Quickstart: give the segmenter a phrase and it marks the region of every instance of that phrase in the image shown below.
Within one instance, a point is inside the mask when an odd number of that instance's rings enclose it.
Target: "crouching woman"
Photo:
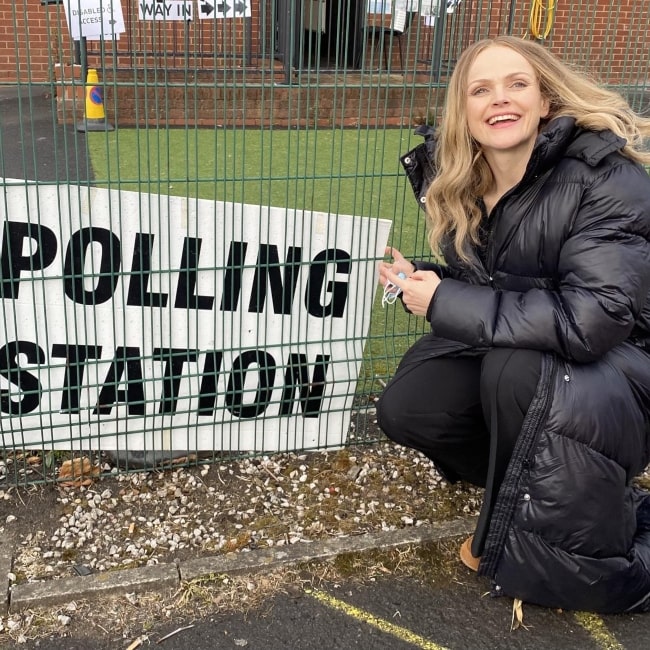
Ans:
[[[391,260],[380,264],[380,283],[399,287],[404,308],[428,320],[432,330],[407,351],[378,403],[379,424],[389,438],[426,454],[449,481],[464,480],[486,489],[475,534],[461,546],[461,560],[492,580],[494,592],[546,606],[608,613],[650,610],[650,495],[634,487],[633,480],[650,462],[650,178],[642,165],[650,160],[641,143],[650,133],[650,120],[635,114],[622,96],[602,88],[560,61],[538,44],[506,36],[474,43],[461,56],[452,76],[439,130],[401,160],[418,199],[426,209],[431,250],[442,253],[444,264],[407,260],[397,249],[389,249]]]

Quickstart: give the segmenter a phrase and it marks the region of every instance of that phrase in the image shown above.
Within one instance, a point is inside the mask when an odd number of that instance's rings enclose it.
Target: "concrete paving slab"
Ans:
[[[309,543],[299,543],[288,546],[193,559],[184,562],[137,568],[42,582],[13,585],[9,591],[8,610],[13,612],[40,607],[59,605],[75,600],[90,600],[116,594],[140,593],[177,588],[181,582],[214,575],[261,572],[281,566],[334,558],[340,555],[392,548],[414,544],[422,544],[471,534],[477,522],[475,516],[452,521],[401,530],[371,532],[363,535],[323,540]],[[5,566],[0,555],[0,569],[11,566],[11,558],[5,558]]]
[[[0,608],[3,614],[8,611],[9,603],[9,588],[10,580],[8,576],[12,568],[12,554],[10,546],[4,539],[0,539],[0,591],[2,592],[0,595]]]
[[[330,559],[344,554],[391,548],[413,544],[419,544],[471,534],[475,527],[476,519],[472,517],[453,521],[407,529],[372,532],[358,536],[337,538],[260,550],[244,553],[234,553],[191,560],[178,564],[182,581],[188,581],[210,575],[244,573],[270,569],[291,564]]]
[[[175,564],[167,564],[149,567],[142,567],[131,569],[50,581],[15,585],[11,588],[9,610],[15,612],[29,608],[58,605],[75,600],[83,599],[88,600],[117,594],[140,593],[178,587],[179,583],[179,573]]]

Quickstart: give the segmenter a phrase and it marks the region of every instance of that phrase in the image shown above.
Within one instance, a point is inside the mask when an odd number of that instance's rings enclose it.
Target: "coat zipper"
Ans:
[[[494,287],[495,254],[492,245],[492,241],[494,226],[498,217],[502,214],[505,204],[511,195],[515,194],[526,182],[530,187],[540,179],[540,173],[530,173],[525,175],[518,183],[504,194],[497,202],[493,208],[491,214],[487,216],[487,210],[483,201],[482,204],[482,209],[488,222],[488,226],[486,238],[486,270],[489,278],[490,286]]]
[[[517,502],[520,497],[521,470],[532,458],[535,443],[547,417],[551,402],[552,388],[558,369],[558,365],[555,355],[545,354],[543,358],[538,391],[530,406],[522,427],[507,474],[501,487],[495,506],[479,568],[479,574],[494,579]],[[494,588],[497,595],[500,589],[496,584]]]

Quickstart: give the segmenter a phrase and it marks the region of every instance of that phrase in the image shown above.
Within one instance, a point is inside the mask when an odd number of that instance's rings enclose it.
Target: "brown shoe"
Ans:
[[[472,555],[471,548],[473,536],[471,536],[464,541],[460,548],[460,559],[467,567],[473,571],[478,571],[479,566],[480,562],[480,557],[476,557]]]

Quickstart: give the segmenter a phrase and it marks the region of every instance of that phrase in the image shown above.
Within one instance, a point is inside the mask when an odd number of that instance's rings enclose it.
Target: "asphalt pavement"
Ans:
[[[24,84],[19,86],[0,86],[0,178],[26,179],[41,182],[60,182],[73,183],[86,182],[92,179],[92,170],[87,152],[85,133],[77,131],[75,125],[62,125],[57,122],[56,101],[48,84]]]
[[[647,616],[598,616],[554,610],[523,604],[523,623],[513,630],[512,599],[494,598],[486,594],[488,587],[485,581],[461,566],[453,580],[432,578],[425,581],[396,576],[374,578],[361,584],[356,581],[323,584],[296,592],[280,592],[264,601],[263,605],[252,611],[207,614],[171,623],[158,619],[139,635],[124,639],[116,629],[108,630],[106,636],[98,637],[96,633],[82,638],[71,636],[47,638],[21,646],[29,650],[106,650],[157,647],[179,650],[215,649],[280,650],[349,650],[355,648],[366,650],[574,650],[646,650],[650,636],[650,621]]]

